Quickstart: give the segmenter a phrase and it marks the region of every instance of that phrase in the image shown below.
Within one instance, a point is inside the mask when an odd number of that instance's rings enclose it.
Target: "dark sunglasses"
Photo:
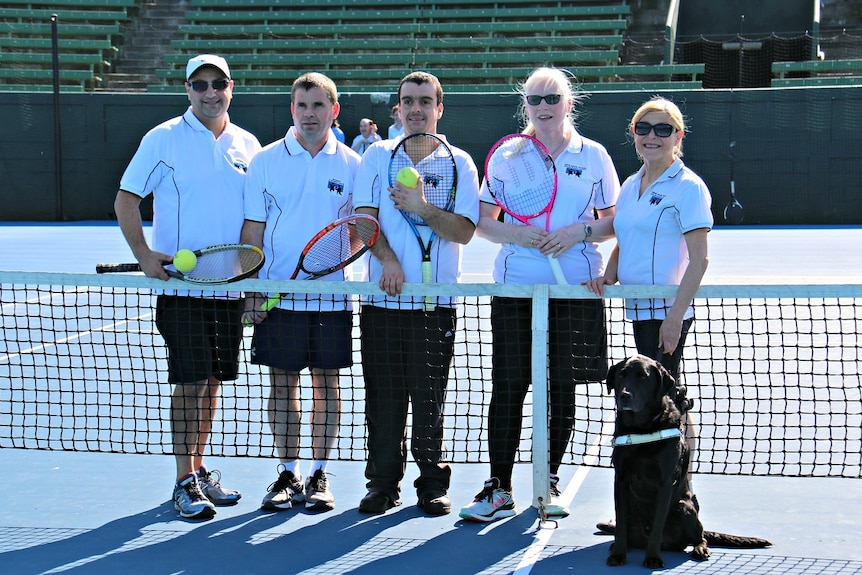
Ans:
[[[666,123],[661,123],[653,125],[646,122],[635,122],[634,129],[635,134],[642,136],[647,136],[652,130],[658,138],[667,138],[677,129],[673,126]]]
[[[560,101],[561,97],[559,94],[550,94],[545,96],[533,95],[527,95],[526,98],[527,103],[533,106],[536,106],[540,104],[543,99],[549,105],[555,105]]]
[[[196,80],[188,83],[195,92],[203,93],[207,91],[209,87],[212,87],[214,91],[224,91],[229,85],[229,79],[217,79],[210,82],[200,80]]]

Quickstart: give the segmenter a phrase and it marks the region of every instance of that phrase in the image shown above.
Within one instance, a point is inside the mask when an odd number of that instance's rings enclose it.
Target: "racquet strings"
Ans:
[[[507,212],[526,218],[534,217],[544,212],[554,197],[554,180],[555,170],[552,160],[538,145],[529,138],[514,136],[503,141],[489,158],[486,169],[487,183],[492,194],[499,203]]]
[[[315,241],[309,248],[303,259],[301,267],[304,272],[314,275],[325,275],[339,269],[345,262],[349,262],[357,254],[372,244],[376,238],[377,227],[373,221],[368,221],[362,218],[355,218],[341,223],[330,229]]]
[[[198,256],[195,267],[183,275],[187,278],[193,280],[206,280],[220,278],[230,278],[243,275],[258,268],[262,260],[262,255],[258,252],[247,247],[236,247],[205,251]]]
[[[415,167],[419,173],[424,185],[424,194],[427,201],[434,206],[444,210],[448,207],[455,183],[456,172],[454,160],[449,149],[437,138],[427,135],[414,135],[402,140],[392,158],[390,165],[390,185],[394,186],[398,171],[406,167]],[[418,215],[410,212],[402,212],[416,224],[426,225],[425,220]]]

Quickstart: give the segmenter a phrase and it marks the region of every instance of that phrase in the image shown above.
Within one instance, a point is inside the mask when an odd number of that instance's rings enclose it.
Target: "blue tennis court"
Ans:
[[[261,512],[257,505],[275,474],[276,460],[269,457],[213,457],[208,463],[222,472],[226,486],[241,490],[245,496],[236,507],[222,508],[212,521],[196,523],[178,519],[169,498],[174,465],[172,456],[8,448],[0,449],[0,478],[10,491],[0,522],[0,571],[7,573],[184,573],[202,571],[212,573],[557,573],[646,572],[640,565],[642,550],[631,551],[628,567],[608,568],[604,563],[611,538],[596,533],[595,524],[613,517],[612,470],[600,467],[564,465],[562,485],[573,515],[556,523],[540,524],[536,511],[528,506],[533,474],[529,463],[516,466],[514,490],[520,513],[508,520],[488,525],[465,523],[457,519],[457,509],[471,500],[487,476],[487,463],[453,463],[452,515],[430,518],[417,510],[410,486],[417,473],[411,463],[404,481],[404,505],[378,517],[361,514],[355,509],[364,492],[363,462],[335,460],[329,466],[337,510],[320,515],[294,510],[274,514]],[[862,573],[862,552],[858,545],[862,505],[862,484],[857,477],[772,477],[711,474],[695,475],[694,483],[706,529],[768,538],[775,546],[761,550],[712,549],[712,559],[701,564],[680,553],[663,553],[668,573],[816,574]],[[703,284],[813,284],[860,283],[862,228],[719,228],[710,234],[711,265]],[[95,263],[129,261],[130,254],[116,226],[107,224],[0,225],[0,270],[90,273]],[[478,239],[466,247],[464,283],[488,283],[494,248]],[[612,429],[604,425],[592,431],[582,458],[599,457]],[[55,437],[56,441],[114,441],[91,429],[84,417],[78,437]],[[117,323],[109,333],[146,338],[146,331],[128,323]],[[94,422],[136,416],[119,408],[89,415]],[[95,348],[106,345],[103,335],[82,334],[69,324],[64,337],[86,337]],[[139,362],[142,375],[157,358],[131,357],[123,362]],[[143,375],[144,385],[154,386],[163,402],[169,389]],[[66,394],[70,405],[83,390],[71,380]],[[465,450],[484,451],[483,442],[467,437]],[[266,436],[266,428],[242,430],[251,437]],[[158,433],[135,427],[127,431],[133,445],[136,433]],[[117,440],[124,450],[134,451],[124,435]],[[857,339],[858,317],[848,325]],[[62,256],[44,256],[62,245]],[[3,315],[22,313],[4,305]],[[859,353],[859,339],[847,346]],[[73,305],[99,305],[74,299]],[[222,415],[229,421],[230,404]],[[132,392],[121,387],[110,393]]]

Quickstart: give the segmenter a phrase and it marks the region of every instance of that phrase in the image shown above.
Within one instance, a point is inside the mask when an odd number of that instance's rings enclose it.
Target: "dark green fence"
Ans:
[[[724,225],[722,212],[729,199],[731,167],[730,142],[735,142],[734,174],[738,199],[745,205],[745,224],[787,225],[862,224],[862,91],[857,88],[807,88],[792,89],[676,91],[662,94],[676,101],[687,115],[690,131],[684,143],[685,162],[703,177],[712,191],[716,225]],[[0,159],[5,181],[0,188],[0,221],[38,221],[109,219],[120,176],[144,133],[158,123],[183,112],[188,102],[184,95],[151,94],[63,93],[60,98],[62,135],[62,195],[58,200],[54,166],[54,119],[51,93],[0,93],[0,119],[6,134]],[[515,116],[517,100],[514,95],[486,94],[448,94],[440,129],[452,142],[470,152],[481,170],[486,152],[497,138],[518,128]],[[591,94],[580,109],[579,125],[583,134],[604,143],[615,161],[621,180],[638,168],[639,163],[624,131],[632,113],[651,93],[607,92]],[[264,144],[282,136],[290,124],[289,94],[236,93],[231,109],[232,120],[255,133]],[[396,98],[381,102],[366,94],[342,95],[341,125],[350,139],[357,133],[360,118],[373,117],[384,132],[389,123],[389,108]]]

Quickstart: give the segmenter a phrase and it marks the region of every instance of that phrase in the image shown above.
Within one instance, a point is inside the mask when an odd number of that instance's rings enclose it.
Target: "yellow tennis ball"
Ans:
[[[180,249],[175,255],[173,259],[173,263],[177,271],[184,273],[190,272],[196,265],[197,261],[197,257],[191,250],[185,249]]]
[[[415,188],[418,184],[420,173],[412,167],[406,167],[399,170],[396,177],[397,182],[408,188]]]

